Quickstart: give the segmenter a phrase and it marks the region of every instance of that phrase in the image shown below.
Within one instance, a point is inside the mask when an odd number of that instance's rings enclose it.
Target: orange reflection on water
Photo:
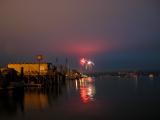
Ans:
[[[40,109],[44,108],[48,106],[48,96],[44,94],[40,93],[26,93],[24,97],[24,105],[26,109],[32,109],[30,108],[35,109]]]
[[[94,84],[94,82],[93,78],[89,77],[90,78],[83,78],[79,81],[80,83],[80,93],[81,99],[83,103],[88,103],[95,100],[95,96],[96,92]]]

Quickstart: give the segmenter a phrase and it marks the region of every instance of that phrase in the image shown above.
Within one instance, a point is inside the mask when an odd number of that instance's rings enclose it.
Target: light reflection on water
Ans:
[[[160,97],[160,78],[150,79],[146,77],[122,78],[107,76],[95,78],[88,77],[90,78],[83,78],[79,80],[73,80],[67,81],[60,85],[56,85],[51,88],[45,89],[24,89],[26,90],[21,89],[8,91],[0,91],[0,120],[29,120],[36,119],[41,120],[45,119],[49,120],[56,119],[77,119],[79,120],[90,119],[94,120],[99,119],[112,119],[116,120],[120,118],[126,119],[125,118],[129,119],[134,116],[135,120],[139,118],[157,117],[159,114],[160,103],[159,105]]]
[[[80,88],[80,92],[81,100],[83,103],[87,103],[95,100],[96,88],[95,90],[94,79],[90,77],[88,78],[81,78],[83,79],[79,80]]]
[[[49,106],[48,99],[48,95],[42,93],[30,92],[26,92],[24,96],[24,106],[25,110],[32,109],[43,109]]]

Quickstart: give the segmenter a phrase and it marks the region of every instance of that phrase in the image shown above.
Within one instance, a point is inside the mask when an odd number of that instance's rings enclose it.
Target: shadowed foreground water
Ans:
[[[122,78],[107,76],[101,77],[80,79],[82,80],[67,81],[61,85],[53,87],[49,89],[31,89],[8,91],[0,91],[0,120],[35,120],[33,119],[42,120],[77,120],[86,120],[90,119],[95,120],[109,120],[126,119],[130,120],[145,119],[156,119],[160,118],[160,78],[150,79],[148,77],[130,78]]]

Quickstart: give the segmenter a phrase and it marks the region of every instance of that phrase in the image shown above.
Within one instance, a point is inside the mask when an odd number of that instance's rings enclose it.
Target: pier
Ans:
[[[39,63],[16,63],[8,64],[6,68],[4,68],[0,69],[0,89],[13,89],[19,87],[24,87],[28,88],[33,87],[39,88],[44,87],[51,87],[54,85],[59,85],[65,82],[66,80],[71,79],[73,79],[72,80],[81,78],[81,74],[76,70],[72,70],[68,71],[67,70],[65,67],[61,66],[61,69],[58,69],[57,66],[55,66],[50,63],[44,63],[37,62]]]

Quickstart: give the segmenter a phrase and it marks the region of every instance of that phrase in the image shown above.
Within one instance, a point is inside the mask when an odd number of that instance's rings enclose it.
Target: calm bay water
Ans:
[[[148,77],[130,78],[122,78],[107,76],[103,76],[95,78],[87,78],[79,80],[67,81],[61,85],[53,87],[49,89],[33,89],[35,88],[24,90],[4,91],[0,91],[0,120],[35,120],[33,119],[42,120],[54,120],[86,120],[90,119],[97,120],[106,120],[129,119],[155,119],[160,118],[160,78],[149,79]]]

